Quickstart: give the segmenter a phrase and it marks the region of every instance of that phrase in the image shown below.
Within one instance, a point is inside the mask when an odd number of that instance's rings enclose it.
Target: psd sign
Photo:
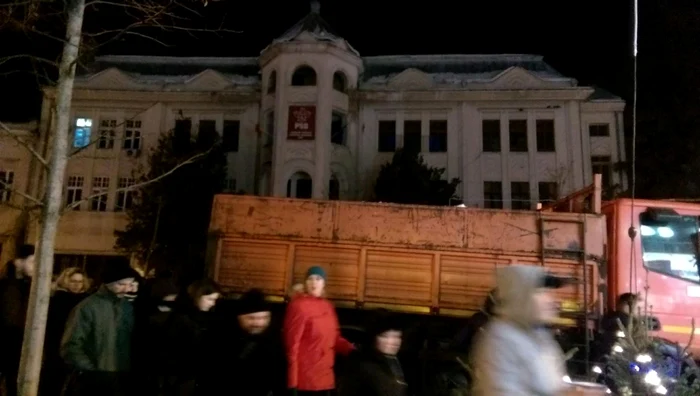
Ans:
[[[288,140],[314,140],[315,136],[315,106],[289,106],[288,125]]]

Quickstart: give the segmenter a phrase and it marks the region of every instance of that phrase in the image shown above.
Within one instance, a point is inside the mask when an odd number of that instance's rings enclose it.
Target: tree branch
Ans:
[[[179,169],[195,162],[211,153],[213,149],[213,147],[206,151],[195,155],[173,167],[168,171],[156,177],[125,187],[116,189],[116,192],[130,191],[138,189],[157,182],[165,178],[174,173]],[[83,203],[102,196],[109,195],[108,191],[103,192],[91,195],[81,200],[72,203],[66,206],[61,212],[62,214],[77,207]]]
[[[12,131],[6,124],[0,121],[0,130],[4,131],[11,137],[25,148],[42,164],[45,169],[48,169],[48,161],[32,147],[32,145],[22,139],[14,133]]]
[[[30,195],[13,188],[8,184],[3,181],[0,180],[0,191],[10,191],[11,193],[15,193],[30,201],[34,203],[38,206],[43,206],[44,204],[42,201]],[[5,204],[7,203],[2,203]]]

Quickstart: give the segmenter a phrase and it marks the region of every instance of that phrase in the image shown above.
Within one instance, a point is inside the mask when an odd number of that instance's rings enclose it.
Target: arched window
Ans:
[[[303,171],[299,171],[294,174],[288,179],[287,186],[287,197],[293,198],[308,199],[312,198],[312,180],[309,174]]]
[[[277,78],[276,71],[272,71],[269,76],[268,78],[267,93],[274,93],[276,90],[276,82]]]
[[[344,73],[340,71],[336,71],[333,76],[333,89],[340,92],[346,92],[347,90],[347,79]]]
[[[315,86],[316,84],[317,78],[315,70],[309,66],[304,65],[296,69],[292,77],[292,86]]]

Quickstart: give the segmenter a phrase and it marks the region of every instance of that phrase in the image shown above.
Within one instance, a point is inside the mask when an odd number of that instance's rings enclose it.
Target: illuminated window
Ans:
[[[86,118],[77,118],[76,120],[73,139],[73,148],[82,148],[88,146],[90,142],[91,137],[92,123],[92,119]]]

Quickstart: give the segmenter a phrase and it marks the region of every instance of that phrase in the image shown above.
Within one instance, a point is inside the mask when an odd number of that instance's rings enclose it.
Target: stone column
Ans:
[[[327,199],[329,181],[331,176],[330,165],[332,149],[331,144],[330,134],[332,115],[333,92],[332,81],[332,76],[328,70],[319,68],[317,78],[316,124],[315,127],[315,149],[314,162],[313,187],[312,197],[315,199]]]

